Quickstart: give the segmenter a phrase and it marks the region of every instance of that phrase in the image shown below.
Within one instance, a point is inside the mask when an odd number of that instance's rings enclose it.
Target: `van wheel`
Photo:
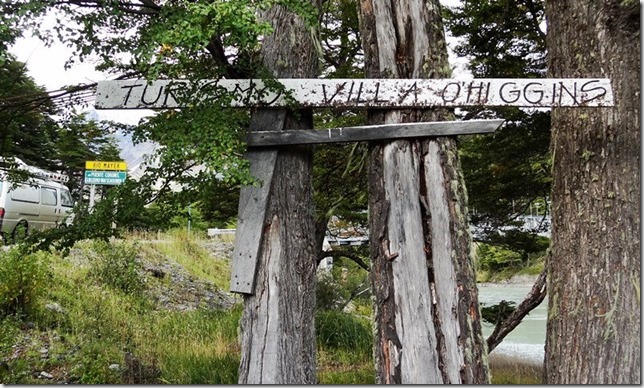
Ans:
[[[20,221],[16,226],[13,231],[11,235],[12,241],[15,245],[24,241],[28,235],[28,225],[26,221]]]

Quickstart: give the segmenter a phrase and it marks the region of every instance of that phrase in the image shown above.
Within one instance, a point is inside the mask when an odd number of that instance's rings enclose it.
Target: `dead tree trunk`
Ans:
[[[241,325],[242,354],[239,375],[239,384],[308,384],[316,382],[316,341],[314,328],[316,259],[314,209],[311,190],[312,162],[312,148],[295,146],[278,150],[253,151],[256,158],[261,161],[259,169],[275,167],[271,178],[269,173],[263,184],[267,186],[265,219],[255,220],[256,214],[239,222],[263,222],[263,238],[259,247],[259,257],[253,295],[245,295]],[[277,78],[315,78],[318,68],[313,33],[298,16],[280,6],[276,6],[262,16],[273,23],[274,33],[265,38],[262,49],[263,64]],[[288,129],[312,128],[312,115],[310,111],[287,112],[274,110],[255,112],[251,125],[257,130],[268,125]],[[240,219],[246,205],[259,199],[253,196],[253,188],[245,188],[240,199]]]
[[[605,77],[611,79],[615,102],[613,108],[579,108],[572,110],[561,108],[553,109],[551,146],[553,158],[552,242],[548,278],[549,303],[546,344],[545,382],[551,384],[641,384],[640,281],[641,277],[640,174],[641,133],[640,124],[641,82],[640,51],[640,5],[638,1],[610,0],[601,1],[581,0],[547,0],[549,73],[553,77]]]
[[[370,230],[372,269],[371,274],[375,300],[376,345],[374,350],[378,383],[425,384],[460,383],[476,384],[490,382],[484,339],[482,335],[475,274],[470,251],[471,238],[467,222],[466,194],[460,169],[455,139],[444,137],[431,140],[402,140],[371,144],[370,179]],[[448,77],[450,72],[438,0],[360,0],[360,7],[367,76],[373,78],[429,78]],[[421,111],[392,110],[369,113],[371,124],[422,121],[446,120],[449,114],[443,110]]]

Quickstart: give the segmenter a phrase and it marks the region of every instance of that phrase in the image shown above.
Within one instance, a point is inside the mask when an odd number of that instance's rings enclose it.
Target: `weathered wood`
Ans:
[[[383,259],[391,261],[394,291],[392,296],[396,306],[395,330],[399,335],[400,347],[390,346],[392,364],[398,363],[400,367],[400,376],[402,384],[444,384],[439,367],[440,359],[436,351],[437,337],[436,328],[432,319],[436,307],[435,298],[428,283],[426,254],[424,250],[423,221],[421,216],[420,188],[419,163],[420,165],[418,144],[406,142],[397,142],[383,149],[385,197],[390,205],[387,220],[386,248],[389,254]],[[459,382],[458,378],[450,382]]]
[[[480,384],[489,382],[489,372],[481,326],[467,220],[466,196],[455,141],[451,136],[427,139],[371,142],[369,197],[372,270],[371,274],[374,295],[375,347],[376,376],[379,383],[417,384],[444,384],[453,383]],[[445,77],[449,69],[438,0],[360,0],[362,33],[367,75],[375,77]],[[446,120],[451,116],[444,110],[410,110],[368,111],[369,124]]]
[[[316,258],[312,187],[312,147],[303,146],[281,147],[277,154],[274,172],[269,191],[253,294],[243,294],[244,304],[240,325],[241,357],[238,382],[244,384],[312,384],[316,382],[316,344],[314,323],[316,275]],[[276,77],[311,77],[316,75],[318,65],[313,33],[300,16],[282,6],[275,6],[261,13],[261,17],[272,24],[274,33],[264,37],[260,54],[264,67]],[[312,128],[313,123],[311,110],[287,111],[283,129]]]
[[[195,86],[181,80],[159,80],[155,81],[135,80],[99,81],[97,88],[96,109],[152,109],[181,107],[179,95],[202,93],[210,98],[234,95],[231,106],[236,107],[250,106],[279,107],[292,106],[292,102],[303,107],[372,108],[483,106],[549,107],[558,106],[611,106],[614,100],[609,79],[593,78],[567,79],[477,79],[469,80],[447,79],[281,79],[277,80],[284,86],[284,91],[274,91],[265,86],[262,80],[239,79],[204,80]]]
[[[470,134],[490,133],[495,131],[505,120],[472,120],[470,121],[452,121],[409,123],[402,123],[336,128],[324,130],[267,131],[261,132],[250,132],[247,137],[247,143],[249,147],[284,145],[307,144],[337,143],[389,139],[430,137],[431,136],[450,136]]]
[[[277,150],[273,149],[255,150],[247,151],[246,157],[250,163],[250,173],[258,181],[258,185],[248,186],[242,186],[240,193],[237,227],[231,263],[231,269],[230,292],[252,294],[256,275],[263,229],[266,223],[266,210],[277,157]],[[250,133],[267,130],[278,131],[283,129],[286,112],[282,110],[276,111],[260,110],[253,115],[249,129]]]

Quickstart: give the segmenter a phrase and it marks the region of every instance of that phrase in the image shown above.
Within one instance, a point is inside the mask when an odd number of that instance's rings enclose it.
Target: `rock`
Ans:
[[[120,365],[118,364],[112,364],[107,367],[111,370],[116,370],[116,371],[120,370]]]
[[[49,303],[44,306],[44,307],[49,310],[57,313],[64,314],[65,312],[65,310],[57,303]]]
[[[159,278],[164,278],[166,275],[166,273],[162,270],[158,268],[151,268],[150,271],[154,277]]]
[[[49,379],[53,379],[53,375],[44,371],[41,371],[39,376],[43,378]]]

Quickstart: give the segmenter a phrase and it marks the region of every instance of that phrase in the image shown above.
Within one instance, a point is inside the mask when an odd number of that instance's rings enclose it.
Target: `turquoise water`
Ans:
[[[492,353],[500,354],[529,359],[533,361],[543,361],[546,330],[547,308],[547,297],[542,303],[523,319],[522,323],[514,329]],[[523,300],[531,288],[531,285],[497,284],[479,284],[479,302],[483,304],[490,305],[496,304],[503,300],[516,302],[516,306]],[[493,325],[483,323],[483,332],[485,337],[489,336],[493,330]]]

